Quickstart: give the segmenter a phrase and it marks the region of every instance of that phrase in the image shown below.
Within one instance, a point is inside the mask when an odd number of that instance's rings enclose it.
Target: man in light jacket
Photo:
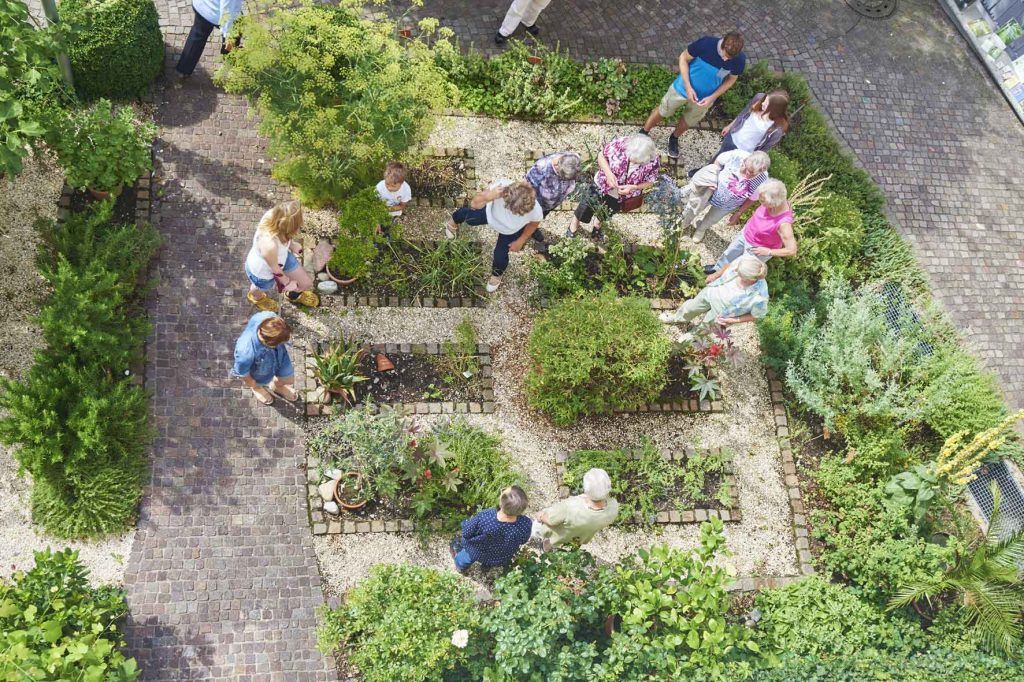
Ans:
[[[176,67],[177,74],[181,77],[191,76],[205,49],[209,36],[214,28],[219,27],[223,38],[221,53],[226,54],[236,47],[235,40],[228,37],[234,20],[242,13],[242,0],[191,0],[194,13],[194,21]]]

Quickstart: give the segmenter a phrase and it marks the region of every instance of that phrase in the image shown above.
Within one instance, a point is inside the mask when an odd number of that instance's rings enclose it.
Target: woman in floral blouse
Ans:
[[[574,237],[581,223],[589,224],[598,205],[603,204],[609,216],[619,212],[624,201],[638,196],[654,185],[660,166],[660,160],[653,141],[645,135],[635,134],[630,136],[616,138],[605,146],[597,159],[599,168],[587,193],[576,209],[575,214],[566,233],[566,237]],[[592,234],[595,238],[601,238],[600,226],[593,229]]]

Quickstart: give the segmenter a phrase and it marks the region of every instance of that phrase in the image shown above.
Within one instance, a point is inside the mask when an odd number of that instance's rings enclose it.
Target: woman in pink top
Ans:
[[[710,274],[718,271],[744,254],[752,255],[765,263],[773,257],[793,257],[797,252],[797,243],[793,230],[793,213],[787,202],[787,189],[781,181],[770,179],[761,184],[759,188],[760,205],[726,249],[714,265],[705,267],[705,271]]]

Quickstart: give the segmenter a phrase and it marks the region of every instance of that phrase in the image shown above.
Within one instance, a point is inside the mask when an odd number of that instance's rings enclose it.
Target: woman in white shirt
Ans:
[[[738,149],[750,153],[758,151],[766,152],[778,144],[790,128],[788,109],[790,98],[785,90],[778,89],[767,93],[757,93],[750,101],[743,111],[728,125],[722,131],[723,140],[719,149],[711,159],[716,159],[726,152]],[[688,175],[692,178],[700,168],[692,170]]]
[[[302,207],[298,201],[287,201],[275,206],[264,214],[254,235],[252,245],[245,260],[245,271],[250,281],[250,288],[246,298],[261,311],[276,311],[279,305],[266,294],[276,288],[292,303],[312,307],[319,306],[319,298],[311,289],[313,285],[312,279],[301,266],[296,256],[301,250],[301,246],[293,240],[297,237],[303,223]]]
[[[492,261],[492,274],[486,286],[488,292],[494,292],[501,285],[501,278],[509,262],[509,252],[519,252],[528,239],[543,240],[537,229],[543,218],[543,212],[533,187],[529,182],[499,179],[473,197],[469,205],[457,209],[448,220],[446,236],[454,239],[459,225],[466,223],[470,225],[488,225],[498,233]]]

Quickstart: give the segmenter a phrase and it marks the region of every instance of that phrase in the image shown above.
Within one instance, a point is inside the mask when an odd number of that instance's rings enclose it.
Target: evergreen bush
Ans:
[[[84,99],[90,100],[102,97],[120,99],[140,96],[161,71],[164,57],[164,46],[159,24],[159,16],[153,0],[61,0],[60,5],[61,20],[73,31],[66,43],[67,53],[71,61],[76,89]]]
[[[558,426],[572,423],[584,415],[634,407],[657,399],[668,380],[667,361],[671,344],[645,299],[616,298],[611,292],[562,301],[538,317],[530,337],[528,350],[532,363],[526,379],[526,389],[530,406],[546,412]]]

